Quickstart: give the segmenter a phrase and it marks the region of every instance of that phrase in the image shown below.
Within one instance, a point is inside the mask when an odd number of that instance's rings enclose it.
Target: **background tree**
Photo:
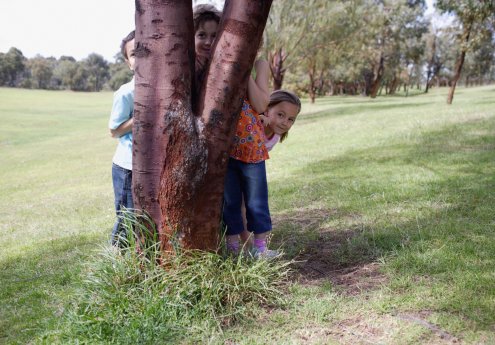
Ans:
[[[465,75],[465,85],[468,86],[473,83],[479,85],[483,85],[485,81],[489,80],[490,71],[495,62],[495,43],[493,33],[489,27],[486,27],[480,34],[479,40],[474,44],[472,50],[467,53],[465,63],[463,75]]]
[[[226,1],[210,62],[207,66],[197,99],[193,94],[195,75],[194,35],[192,21],[192,2],[181,0],[166,1],[150,0],[136,0],[136,36],[135,101],[133,135],[133,194],[136,207],[149,213],[158,228],[163,250],[169,248],[174,240],[183,247],[214,250],[218,249],[224,175],[226,171],[229,150],[243,99],[246,93],[247,82],[260,42],[271,4],[270,0]]]
[[[78,64],[74,58],[70,58],[64,57],[66,58],[60,58],[59,62],[54,70],[54,76],[61,81],[61,86],[63,89],[76,90],[76,83],[77,85],[76,76],[78,68]]]
[[[100,91],[103,87],[109,77],[109,67],[107,61],[100,55],[95,53],[91,53],[87,58],[83,60],[87,73],[87,85],[90,91]]]
[[[117,90],[120,86],[128,82],[132,79],[133,74],[125,62],[123,57],[120,51],[115,57],[115,63],[109,63],[109,72],[110,78],[107,83],[109,88],[113,90]]]
[[[440,57],[439,50],[439,36],[440,32],[430,25],[429,31],[424,37],[425,48],[425,52],[424,59],[425,57],[426,70],[425,93],[428,93],[432,81],[439,73],[444,63]]]
[[[420,48],[420,38],[426,30],[426,22],[424,18],[425,5],[424,1],[410,1],[406,2],[388,1],[364,1],[365,9],[363,14],[365,26],[360,32],[360,36],[364,36],[357,42],[368,42],[365,48],[365,58],[368,62],[371,73],[371,83],[369,91],[370,97],[375,98],[384,82],[389,81],[389,90],[395,90],[400,83],[400,76],[404,70],[407,74],[407,69],[411,63],[419,62]]]
[[[0,54],[0,85],[16,86],[17,78],[21,75],[25,68],[25,62],[26,60],[22,53],[18,48],[11,47],[8,52],[4,54]]]
[[[27,64],[31,72],[31,77],[36,88],[43,89],[48,89],[50,85],[50,81],[52,77],[53,73],[53,69],[51,61],[45,58],[40,55],[33,58],[28,60]]]
[[[282,87],[286,70],[294,65],[298,60],[298,55],[303,51],[306,44],[306,38],[309,32],[312,19],[308,12],[312,10],[312,6],[322,2],[321,0],[294,1],[290,0],[277,0],[272,7],[264,35],[264,39],[262,48],[270,66],[271,73],[273,80],[273,89],[278,90]]]
[[[465,59],[467,53],[477,41],[481,38],[483,29],[487,23],[493,23],[495,12],[495,4],[493,1],[475,0],[437,0],[437,6],[442,12],[454,14],[457,18],[461,27],[462,32],[458,39],[458,56],[455,66],[454,75],[451,81],[451,85],[447,100],[447,104],[452,104],[455,90],[457,83],[460,78]]]
[[[350,28],[347,19],[346,5],[341,3],[324,1],[313,5],[312,11],[308,15],[311,19],[310,31],[306,37],[306,41],[303,45],[305,51],[301,58],[300,63],[302,67],[306,69],[308,84],[308,92],[311,102],[314,103],[317,95],[324,93],[325,85],[329,79],[330,71],[336,64],[346,37],[346,28]]]

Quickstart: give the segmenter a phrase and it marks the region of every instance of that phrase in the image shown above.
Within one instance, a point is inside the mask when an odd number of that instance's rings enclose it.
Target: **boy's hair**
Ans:
[[[135,38],[135,30],[132,30],[122,41],[120,47],[122,56],[127,60],[128,60],[128,58],[126,50],[126,44]]]
[[[205,22],[212,20],[219,24],[221,16],[221,12],[214,6],[209,4],[200,4],[195,6],[193,10],[193,14],[194,32],[198,30],[200,25]]]
[[[275,90],[277,91],[273,91],[270,95],[268,107],[269,108],[278,104],[282,102],[288,102],[297,106],[298,108],[297,115],[301,110],[301,102],[298,96],[295,94],[289,91],[285,90]],[[281,135],[280,142],[283,142],[286,138],[288,136],[288,132],[286,132]]]

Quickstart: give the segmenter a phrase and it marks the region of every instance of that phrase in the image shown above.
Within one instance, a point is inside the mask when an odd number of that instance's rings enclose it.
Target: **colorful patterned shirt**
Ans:
[[[248,100],[245,99],[243,103],[241,113],[238,122],[233,145],[232,146],[230,152],[230,157],[246,163],[257,163],[269,159],[268,151],[264,143],[265,141],[264,128],[259,118],[259,114],[253,109]]]

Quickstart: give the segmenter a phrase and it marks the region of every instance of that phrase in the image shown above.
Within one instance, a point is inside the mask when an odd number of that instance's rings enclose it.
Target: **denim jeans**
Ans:
[[[115,207],[117,218],[112,230],[111,239],[111,245],[119,245],[119,237],[126,238],[126,233],[122,223],[122,207],[133,209],[132,189],[131,191],[132,183],[132,171],[121,167],[113,163],[112,168],[112,176],[115,200]]]
[[[270,231],[272,227],[268,203],[268,188],[267,184],[265,162],[255,163],[245,163],[230,157],[225,182],[223,218],[224,222],[227,226],[226,235],[236,235],[241,233],[244,228],[241,210],[242,198],[244,197],[246,212],[247,226],[249,231],[259,234]]]

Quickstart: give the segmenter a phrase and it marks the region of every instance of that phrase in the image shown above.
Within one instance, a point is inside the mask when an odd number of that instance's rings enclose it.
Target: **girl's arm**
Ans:
[[[133,120],[132,116],[130,119],[124,122],[118,127],[115,129],[110,129],[110,133],[113,138],[118,138],[122,136],[127,133],[132,131]]]
[[[261,113],[265,111],[268,105],[269,101],[269,89],[268,85],[269,73],[269,66],[266,60],[257,60],[254,65],[256,73],[256,79],[253,79],[250,75],[248,86],[248,99],[251,104],[253,108],[256,112]]]

